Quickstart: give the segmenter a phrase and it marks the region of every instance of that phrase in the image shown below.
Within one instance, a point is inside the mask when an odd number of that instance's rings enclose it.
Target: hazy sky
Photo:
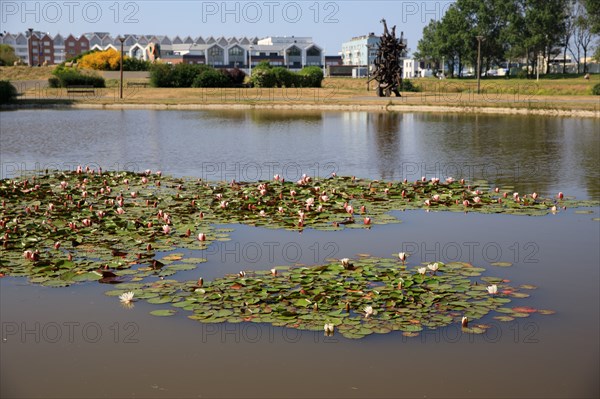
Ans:
[[[390,27],[397,24],[397,32],[404,31],[411,50],[415,50],[423,28],[432,19],[439,19],[452,1],[363,0],[323,1],[305,0],[225,1],[159,0],[125,1],[88,1],[66,0],[46,1],[0,0],[0,23],[2,31],[22,32],[29,28],[54,34],[61,33],[109,32],[114,35],[130,33],[147,34],[165,34],[171,36],[235,36],[312,36],[315,42],[323,47],[328,55],[341,52],[341,44],[352,37],[374,32],[381,35],[383,29],[380,20],[385,17]]]

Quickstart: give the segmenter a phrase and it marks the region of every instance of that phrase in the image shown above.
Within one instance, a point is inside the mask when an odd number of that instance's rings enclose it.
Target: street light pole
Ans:
[[[249,47],[249,75],[251,78],[252,72],[252,58],[251,60],[252,54],[251,54],[253,47],[251,44]]]
[[[123,37],[119,37],[119,40],[121,44],[120,66],[120,99],[123,99],[123,55],[124,47],[123,49],[125,38]]]
[[[481,66],[480,68],[481,62],[481,42],[484,38],[483,36],[479,35],[475,37],[478,41],[478,46],[477,67],[477,94],[480,94],[480,84]]]
[[[33,64],[33,41],[32,43],[33,37],[33,28],[30,28],[28,29],[29,33],[29,45],[30,49],[29,54],[29,63],[32,68]]]
[[[366,45],[367,49],[367,91],[370,91],[370,53],[371,45],[368,44]]]

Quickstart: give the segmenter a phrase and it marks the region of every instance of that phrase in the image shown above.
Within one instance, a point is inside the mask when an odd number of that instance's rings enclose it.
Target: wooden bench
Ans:
[[[67,86],[67,94],[78,93],[90,93],[95,94],[95,90],[94,86],[82,85],[74,85],[72,86]]]
[[[149,83],[147,82],[128,82],[127,85],[127,87],[143,87],[145,88],[149,86]]]

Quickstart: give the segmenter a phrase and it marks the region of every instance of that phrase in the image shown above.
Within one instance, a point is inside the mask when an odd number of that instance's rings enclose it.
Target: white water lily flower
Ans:
[[[430,264],[427,266],[430,270],[434,272],[438,270],[439,269],[439,265],[436,261],[436,263]]]
[[[498,290],[497,284],[496,286],[495,284],[493,285],[487,286],[487,290],[489,294],[497,294]]]
[[[408,255],[404,252],[400,252],[398,256],[399,256],[399,258],[403,263],[406,260],[407,256]]]
[[[324,326],[324,332],[327,334],[332,334],[334,331],[334,325],[331,323],[326,323]]]
[[[369,316],[373,315],[374,311],[372,306],[368,305],[366,306],[365,306],[363,310],[365,314],[365,317],[369,317]]]
[[[426,273],[427,269],[426,267],[422,267],[417,269],[418,273],[422,274],[423,276]]]
[[[340,259],[340,261],[343,267],[346,268],[349,266],[350,260],[349,258],[342,258],[344,259]]]
[[[131,292],[126,292],[120,295],[119,296],[120,301],[124,303],[129,303],[133,301],[134,293],[130,291]]]

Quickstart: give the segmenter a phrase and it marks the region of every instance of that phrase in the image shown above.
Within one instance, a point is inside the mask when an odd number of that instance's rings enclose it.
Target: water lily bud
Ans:
[[[148,251],[151,251],[152,250],[152,246],[149,242],[146,247],[147,252]]]
[[[462,327],[466,328],[467,326],[468,328],[468,318],[465,316],[463,316],[461,322]]]
[[[206,241],[206,235],[203,233],[199,233],[198,236],[198,240],[202,242],[205,241]]]
[[[277,275],[277,270],[274,268],[273,268],[270,270],[272,275],[275,276]]]
[[[197,282],[198,287],[202,287],[203,285],[203,278],[200,277]]]
[[[189,229],[187,229],[185,235],[186,237],[190,237],[191,235],[191,230]]]
[[[57,250],[60,248],[61,244],[58,240],[56,243],[55,241],[54,248]]]
[[[564,197],[564,194],[561,192],[558,193],[558,197],[561,201]]]
[[[371,223],[371,218],[367,217],[365,217],[363,221],[364,223],[364,225],[370,225]]]

